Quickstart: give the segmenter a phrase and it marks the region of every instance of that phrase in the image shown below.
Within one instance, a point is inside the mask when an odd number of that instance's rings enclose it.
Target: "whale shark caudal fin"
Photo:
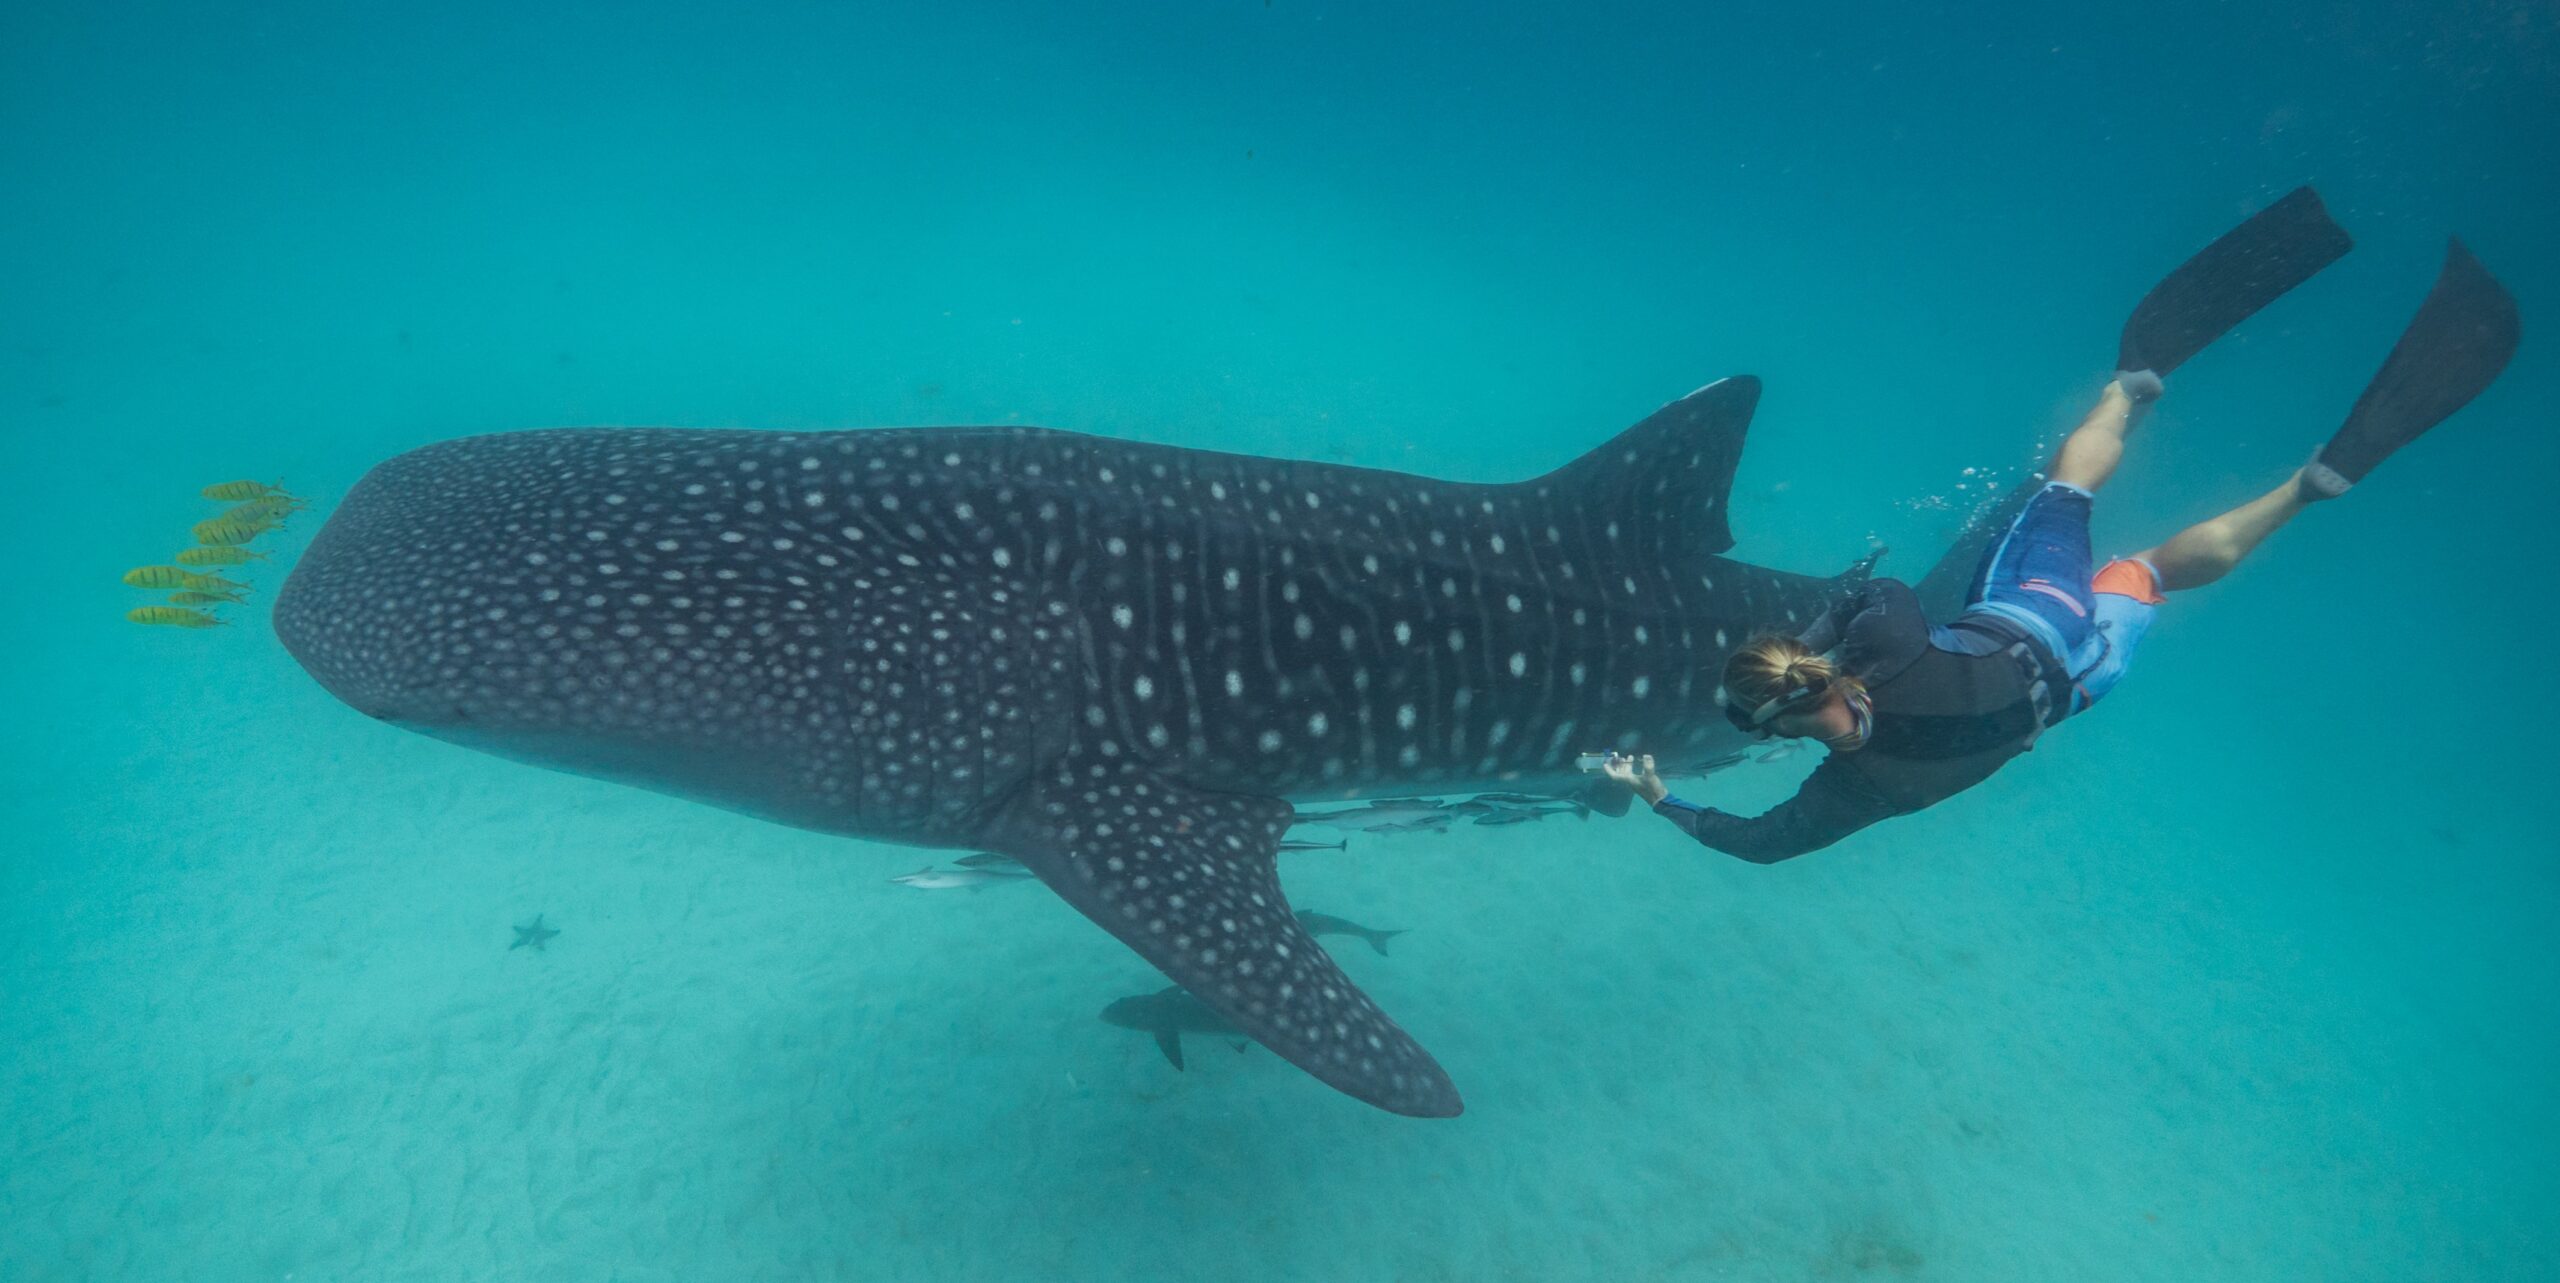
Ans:
[[[1019,791],[988,822],[978,845],[1016,857],[1085,916],[1100,924],[1244,1033],[1336,1089],[1394,1113],[1424,1117],[1455,1116],[1463,1105],[1445,1070],[1355,986],[1293,916],[1275,875],[1278,844],[1295,813],[1279,799],[1206,792],[1109,757],[1072,753]]]
[[[1761,388],[1757,377],[1735,376],[1716,381],[1666,405],[1597,448],[1541,478],[1520,484],[1574,497],[1586,512],[1609,514],[1620,526],[1612,536],[1636,559],[1653,559],[1677,573],[1700,559],[1728,552],[1734,543],[1727,514],[1729,494]]]

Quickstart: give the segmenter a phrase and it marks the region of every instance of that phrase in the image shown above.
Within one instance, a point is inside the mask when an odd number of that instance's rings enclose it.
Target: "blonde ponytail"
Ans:
[[[1732,653],[1725,666],[1723,680],[1728,704],[1745,711],[1756,710],[1799,689],[1810,687],[1830,688],[1851,695],[1864,693],[1863,682],[1842,672],[1832,657],[1812,651],[1792,635],[1772,633],[1756,636]]]

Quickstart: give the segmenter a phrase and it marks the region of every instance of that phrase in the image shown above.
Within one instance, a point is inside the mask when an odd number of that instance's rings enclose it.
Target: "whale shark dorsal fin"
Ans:
[[[1277,846],[1294,813],[1279,799],[1198,790],[1123,760],[1074,753],[1021,788],[978,834],[981,846],[1017,857],[1073,906],[1126,943],[1241,1032],[1340,1091],[1393,1112],[1424,1117],[1455,1116],[1463,1106],[1444,1069],[1347,977],[1294,917],[1276,879]]]
[[[1713,382],[1672,402],[1572,462],[1523,486],[1549,487],[1581,509],[1616,522],[1632,556],[1657,558],[1676,571],[1696,559],[1725,553],[1734,545],[1727,512],[1730,491],[1762,385],[1754,376],[1733,376]]]

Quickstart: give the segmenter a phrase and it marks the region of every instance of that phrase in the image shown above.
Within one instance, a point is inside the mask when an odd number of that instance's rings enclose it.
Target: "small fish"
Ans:
[[[120,577],[122,582],[132,587],[166,589],[188,587],[191,581],[200,577],[194,572],[175,565],[150,565],[131,568]]]
[[[1347,850],[1348,840],[1346,838],[1332,843],[1301,839],[1285,839],[1280,842],[1278,849],[1284,852],[1318,850]]]
[[[236,594],[188,590],[171,593],[167,600],[174,604],[184,606],[212,606],[243,603],[246,599]]]
[[[239,504],[216,515],[215,521],[232,521],[250,524],[264,523],[280,525],[285,517],[306,507],[303,502],[286,496],[268,496]]]
[[[1688,768],[1683,774],[1704,777],[1739,765],[1750,759],[1746,751],[1737,750],[1707,759]]]
[[[274,528],[273,523],[250,523],[216,518],[200,522],[192,527],[192,534],[200,545],[215,546],[234,546],[248,543]]]
[[[1438,814],[1407,821],[1384,822],[1367,826],[1359,831],[1381,834],[1425,832],[1446,834],[1453,818],[1445,814]]]
[[[217,501],[237,501],[257,499],[271,495],[285,495],[282,485],[248,480],[238,480],[207,486],[200,493],[205,499]]]
[[[1796,740],[1786,740],[1778,743],[1760,752],[1751,759],[1756,763],[1764,763],[1777,761],[1794,755],[1803,750],[1803,742]]]
[[[222,566],[239,565],[268,560],[270,554],[250,552],[243,548],[228,546],[199,546],[179,551],[173,559],[182,566]]]
[[[1383,823],[1409,823],[1433,816],[1448,819],[1448,808],[1438,800],[1423,798],[1375,799],[1356,807],[1326,812],[1297,812],[1295,823],[1323,825],[1343,829],[1373,831],[1373,826]]]
[[[976,869],[987,869],[1001,872],[1012,871],[1029,872],[1019,860],[1012,857],[992,852],[980,852],[955,860],[956,865]]]
[[[1240,1053],[1250,1044],[1241,1031],[1177,984],[1155,993],[1122,998],[1110,1003],[1100,1014],[1100,1019],[1114,1026],[1151,1033],[1164,1056],[1178,1070],[1185,1069],[1180,1035],[1188,1033],[1218,1036],[1232,1041]]]
[[[152,565],[133,568],[121,577],[123,583],[133,587],[153,589],[182,589],[200,592],[244,592],[248,585],[213,575],[196,573],[175,565]]]
[[[982,890],[988,887],[1027,880],[1033,877],[1029,872],[1000,872],[987,868],[936,869],[929,866],[914,873],[890,879],[894,883],[920,889],[959,889]]]
[[[1387,941],[1398,935],[1404,934],[1407,929],[1394,929],[1384,930],[1368,928],[1351,921],[1312,910],[1297,910],[1294,915],[1300,924],[1313,936],[1338,935],[1353,935],[1362,938],[1381,956],[1388,956]]]
[[[1454,814],[1472,815],[1477,825],[1501,825],[1535,821],[1548,815],[1571,813],[1586,819],[1591,808],[1580,803],[1559,798],[1513,793],[1493,793],[1481,795],[1448,808]]]
[[[1587,816],[1590,809],[1581,807],[1560,807],[1548,810],[1504,809],[1480,815],[1472,822],[1477,825],[1507,825],[1539,821],[1549,814],[1575,813]]]
[[[187,628],[202,628],[224,626],[224,622],[200,611],[174,606],[147,606],[127,611],[126,619],[138,624]]]

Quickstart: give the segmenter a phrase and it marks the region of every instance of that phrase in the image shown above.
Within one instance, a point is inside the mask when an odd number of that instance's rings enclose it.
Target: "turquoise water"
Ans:
[[[0,1279],[2545,1279],[2560,1275],[2553,795],[2542,777],[2543,496],[2560,458],[2549,428],[2560,20],[2542,5],[2169,5],[2135,16],[1851,5],[1806,15],[1274,4],[463,8],[12,6],[0,31],[0,457],[19,525],[0,848]],[[922,893],[887,882],[929,860],[473,754],[366,720],[314,686],[249,609],[213,633],[133,628],[119,574],[181,545],[209,481],[280,477],[319,503],[250,575],[267,595],[334,497],[391,453],[469,433],[571,423],[816,428],[1012,422],[1490,482],[1543,473],[1709,378],[1755,372],[1769,383],[1732,505],[1740,558],[1828,574],[1880,541],[1916,577],[1993,474],[2066,427],[2105,377],[2124,310],[2163,269],[2305,180],[2359,238],[2355,254],[2182,371],[2098,510],[2101,545],[2132,548],[2268,487],[2335,426],[2460,232],[2523,301],[2527,345],[2498,387],[2342,502],[2311,512],[2226,583],[2175,600],[2119,693],[1978,790],[1805,859],[1762,869],[1704,851],[1647,816],[1375,839],[1283,860],[1295,902],[1410,934],[1336,952],[1457,1077],[1469,1112],[1433,1123],[1368,1110],[1271,1057],[1195,1041],[1186,1074],[1095,1012],[1162,980],[1039,887]],[[1715,800],[1746,810],[1783,797],[1811,755],[1718,777]],[[562,933],[539,952],[507,946],[537,912]]]

